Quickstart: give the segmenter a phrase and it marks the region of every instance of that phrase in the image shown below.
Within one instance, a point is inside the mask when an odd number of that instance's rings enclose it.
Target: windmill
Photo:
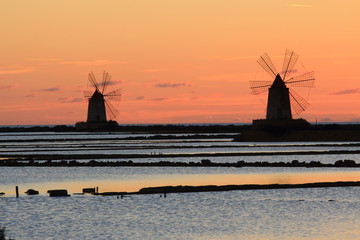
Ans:
[[[96,78],[92,71],[88,76],[91,85],[94,89],[94,92],[86,92],[85,95],[89,102],[88,106],[87,123],[106,123],[108,119],[113,120],[117,117],[119,113],[117,109],[111,103],[112,100],[119,101],[121,96],[120,89],[115,90],[111,91],[108,91],[108,88],[111,83],[111,77],[108,73],[104,71],[102,77],[102,81],[99,83]]]
[[[310,72],[294,77],[290,77],[294,71],[294,67],[299,57],[299,55],[290,50],[286,50],[282,70],[279,74],[268,55],[266,53],[260,57],[257,61],[260,65],[274,80],[272,81],[250,81],[250,87],[253,94],[257,95],[268,91],[268,98],[266,114],[266,120],[292,120],[292,113],[299,114],[305,110],[310,104],[293,89],[293,87],[298,87],[313,88],[315,85],[314,71]]]

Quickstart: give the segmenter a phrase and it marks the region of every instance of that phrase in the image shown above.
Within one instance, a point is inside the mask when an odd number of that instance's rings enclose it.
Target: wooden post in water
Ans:
[[[96,187],[96,194],[100,193],[99,192],[98,189],[100,188]]]
[[[18,186],[15,187],[16,192],[16,196],[18,199],[19,195],[19,190]]]

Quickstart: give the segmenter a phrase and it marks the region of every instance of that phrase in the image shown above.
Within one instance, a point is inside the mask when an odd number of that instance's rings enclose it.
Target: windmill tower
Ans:
[[[292,51],[286,50],[282,68],[282,72],[278,72],[269,57],[266,53],[259,58],[258,62],[263,69],[275,80],[271,81],[250,81],[250,87],[253,94],[257,95],[268,91],[268,99],[266,113],[266,120],[279,121],[286,120],[290,121],[294,112],[297,115],[304,111],[310,104],[293,89],[293,87],[298,87],[313,88],[315,84],[314,72],[309,72],[295,77],[291,77],[295,65],[299,56]]]
[[[108,120],[106,119],[105,102],[104,95],[102,94],[97,90],[95,90],[95,91],[89,100],[88,109],[87,122],[92,123],[106,122]]]
[[[87,121],[85,122],[75,124],[77,129],[93,129],[104,128],[114,123],[114,119],[118,116],[119,112],[113,105],[110,101],[119,101],[121,96],[120,89],[109,91],[108,90],[109,85],[111,85],[111,77],[108,73],[104,71],[103,73],[101,82],[98,82],[92,71],[88,76],[90,83],[94,90],[93,92],[85,92],[85,96],[88,100],[88,106]]]

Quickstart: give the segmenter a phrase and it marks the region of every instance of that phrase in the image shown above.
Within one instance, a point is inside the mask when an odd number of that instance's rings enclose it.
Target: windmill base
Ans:
[[[96,123],[86,122],[78,122],[75,124],[75,128],[78,130],[85,130],[89,131],[94,130],[109,130],[114,129],[118,127],[118,123],[115,121],[109,121],[105,122],[100,122]]]
[[[310,127],[310,123],[308,122],[304,119],[296,119],[278,120],[274,120],[260,119],[258,120],[253,120],[253,129],[258,129],[262,130],[267,129],[294,129],[305,129]]]

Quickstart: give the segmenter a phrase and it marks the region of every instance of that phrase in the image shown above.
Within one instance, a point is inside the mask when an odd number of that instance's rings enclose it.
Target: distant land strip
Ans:
[[[175,135],[159,135],[143,136],[121,137],[102,137],[97,138],[93,137],[81,138],[71,138],[64,136],[58,135],[57,134],[58,138],[48,138],[26,139],[8,139],[0,140],[0,143],[11,143],[34,142],[59,142],[64,141],[68,142],[69,141],[73,142],[90,141],[108,141],[131,140],[158,140],[181,139],[190,139],[188,140],[197,139],[232,139],[237,135],[233,134],[189,134],[187,135],[183,135],[179,136]],[[28,136],[30,135],[25,135]]]
[[[105,133],[110,132],[135,133],[153,133],[157,134],[170,133],[238,133],[243,130],[247,129],[251,129],[251,124],[234,124],[228,123],[230,124],[157,124],[123,125],[123,124],[105,129],[93,130],[80,130],[76,129],[73,125],[69,126],[64,125],[50,126],[33,126],[29,127],[19,126],[0,126],[0,132],[36,132],[69,132],[67,133],[76,132],[81,132],[85,133],[94,132]],[[352,129],[353,124],[349,125]]]
[[[313,167],[324,167],[331,168],[329,167],[346,168],[360,168],[360,164],[355,162],[354,160],[337,160],[334,164],[330,163],[322,163],[318,161],[302,162],[297,161],[299,160],[294,160],[290,162],[251,162],[239,161],[232,163],[227,162],[227,163],[212,162],[212,161],[208,159],[204,159],[199,162],[173,162],[169,161],[149,162],[134,162],[130,160],[128,161],[98,161],[92,160],[87,162],[81,161],[81,162],[73,160],[71,161],[46,161],[42,162],[38,161],[26,161],[4,160],[0,160],[0,167],[239,167],[304,167],[308,168]]]

